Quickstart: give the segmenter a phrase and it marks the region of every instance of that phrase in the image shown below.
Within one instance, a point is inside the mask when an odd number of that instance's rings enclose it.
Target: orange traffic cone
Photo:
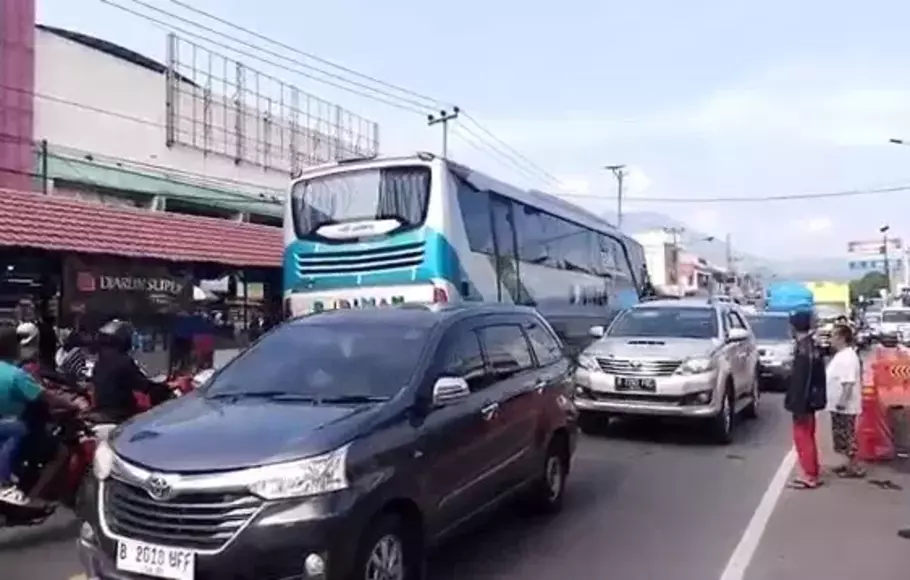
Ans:
[[[886,361],[876,360],[872,364],[872,381],[863,380],[861,411],[857,427],[857,457],[863,461],[884,461],[893,459],[895,452],[893,437],[879,397],[877,386],[886,376],[890,378],[890,366]]]

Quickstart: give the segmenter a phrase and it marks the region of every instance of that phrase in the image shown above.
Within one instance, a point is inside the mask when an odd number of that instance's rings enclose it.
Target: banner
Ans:
[[[64,264],[63,299],[63,310],[66,315],[76,315],[92,319],[126,318],[136,322],[173,314],[192,308],[193,290],[192,278],[186,272],[164,265],[117,258],[66,256]]]

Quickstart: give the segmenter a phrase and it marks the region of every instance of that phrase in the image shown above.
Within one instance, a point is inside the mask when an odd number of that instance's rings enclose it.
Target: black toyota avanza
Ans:
[[[89,577],[105,580],[277,580],[281,579],[414,580],[422,576],[426,551],[484,510],[516,496],[545,511],[559,509],[576,439],[576,413],[571,397],[571,366],[550,326],[533,310],[509,306],[455,306],[328,311],[284,323],[229,363],[197,391],[144,414],[117,429],[98,449],[79,540],[80,557]]]

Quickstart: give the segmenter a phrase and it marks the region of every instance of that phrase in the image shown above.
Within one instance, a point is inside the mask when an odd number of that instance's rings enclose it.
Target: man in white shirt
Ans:
[[[844,464],[834,468],[833,472],[838,476],[856,478],[865,476],[865,472],[857,459],[856,425],[858,416],[861,410],[861,385],[862,377],[860,360],[853,345],[853,333],[851,327],[844,325],[837,325],[833,331],[831,341],[835,354],[829,362],[826,371],[827,409],[830,413],[834,451],[845,458]]]

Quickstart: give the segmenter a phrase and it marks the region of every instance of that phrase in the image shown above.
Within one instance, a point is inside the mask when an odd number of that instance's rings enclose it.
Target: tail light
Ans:
[[[448,303],[448,296],[446,291],[444,288],[434,287],[433,292],[433,303]]]

